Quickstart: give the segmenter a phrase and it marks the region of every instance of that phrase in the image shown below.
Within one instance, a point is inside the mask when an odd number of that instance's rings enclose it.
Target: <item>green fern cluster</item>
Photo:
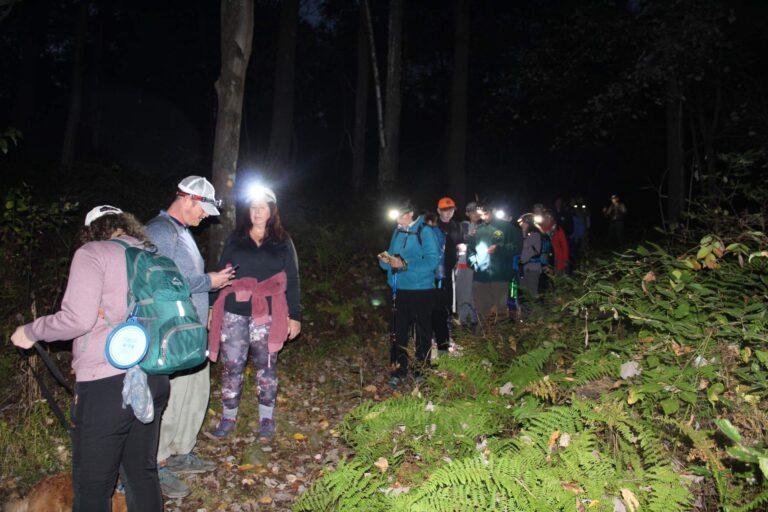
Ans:
[[[493,435],[501,429],[501,421],[486,410],[482,401],[451,401],[434,404],[424,399],[408,396],[377,403],[369,401],[350,413],[340,425],[339,430],[347,441],[356,449],[358,457],[365,461],[372,462],[378,458],[390,456],[394,453],[405,454],[429,463],[448,457],[465,456],[475,451],[475,438],[482,435]]]

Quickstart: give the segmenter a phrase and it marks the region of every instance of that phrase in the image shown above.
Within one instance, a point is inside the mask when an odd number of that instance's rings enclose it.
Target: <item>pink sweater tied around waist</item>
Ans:
[[[271,326],[268,338],[268,347],[270,353],[279,351],[287,338],[288,332],[288,308],[286,296],[287,278],[285,272],[281,272],[269,278],[260,282],[256,278],[248,277],[233,280],[230,286],[221,290],[212,310],[212,319],[209,334],[209,357],[212,362],[217,362],[221,338],[221,330],[224,313],[224,306],[226,297],[234,293],[238,302],[251,301],[251,315],[256,325],[262,325],[270,322],[270,311],[266,298],[271,297]]]

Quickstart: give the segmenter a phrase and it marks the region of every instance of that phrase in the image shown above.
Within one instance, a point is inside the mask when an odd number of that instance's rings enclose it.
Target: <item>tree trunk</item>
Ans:
[[[352,188],[357,192],[361,190],[363,182],[365,163],[367,111],[370,82],[369,68],[370,62],[368,43],[366,7],[364,2],[360,2],[357,49],[357,72],[355,98],[355,115],[352,172]]]
[[[65,170],[73,167],[78,133],[81,120],[83,79],[85,70],[84,56],[86,39],[88,30],[89,0],[81,0],[79,9],[77,26],[75,38],[69,106],[62,147],[61,168]]]
[[[238,158],[244,87],[247,69],[252,47],[254,20],[254,11],[253,0],[221,0],[221,74],[215,84],[218,100],[218,110],[216,122],[212,172],[213,182],[218,197],[224,200],[219,223],[211,226],[208,257],[211,262],[218,259],[227,235],[234,229],[236,212],[234,190]]]
[[[366,25],[368,33],[370,54],[371,54],[371,68],[373,73],[375,94],[377,111],[378,129],[378,135],[380,150],[386,147],[386,140],[384,130],[384,118],[382,106],[381,87],[381,82],[378,69],[378,60],[376,54],[376,48],[371,15],[369,4],[367,0],[363,0],[363,4],[365,9]]]
[[[283,0],[281,9],[273,99],[273,105],[269,146],[267,164],[267,172],[272,179],[290,170],[291,156],[291,146],[293,131],[295,75],[296,47],[296,40],[299,4],[298,0]]]
[[[683,145],[683,105],[679,89],[675,83],[668,87],[668,95],[666,107],[667,141],[668,190],[667,207],[668,223],[676,223],[680,221],[684,206],[686,191]]]
[[[102,0],[97,7],[96,27],[93,47],[92,66],[90,74],[89,87],[88,126],[90,134],[90,143],[91,151],[98,153],[100,148],[101,136],[102,112],[101,79],[103,68],[104,48],[106,47],[105,38],[105,34],[108,30],[107,24],[110,17],[107,9],[111,9],[111,2]]]
[[[449,180],[449,189],[455,200],[459,202],[463,202],[466,189],[466,181],[465,170],[467,135],[467,91],[469,47],[470,5],[469,0],[454,0],[454,60],[451,90],[451,105],[448,144],[445,154],[445,163],[444,168]]]
[[[379,188],[381,192],[387,192],[393,188],[398,176],[399,156],[399,131],[402,96],[401,86],[402,68],[402,48],[403,0],[390,0],[388,44],[387,69],[384,118],[386,147],[380,148],[379,165]]]
[[[35,122],[37,81],[37,72],[47,10],[43,8],[42,2],[37,0],[28,0],[16,8],[22,13],[23,18],[24,30],[21,43],[20,70],[11,115],[11,125],[19,130],[28,142],[31,137]]]

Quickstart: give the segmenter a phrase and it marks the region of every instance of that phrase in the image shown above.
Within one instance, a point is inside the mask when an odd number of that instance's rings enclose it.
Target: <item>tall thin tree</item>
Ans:
[[[453,75],[452,73],[450,116],[448,142],[445,154],[444,168],[449,181],[449,189],[457,201],[463,202],[466,186],[466,174],[465,170],[467,138],[467,102],[469,51],[470,0],[453,0],[454,42]]]
[[[402,98],[401,78],[402,80],[403,21],[404,7],[403,0],[390,0],[386,87],[384,120],[385,126],[385,145],[379,150],[379,174],[378,179],[380,192],[386,192],[392,189],[397,181],[399,162],[399,134]]]
[[[254,20],[254,9],[253,0],[221,0],[221,74],[215,84],[218,100],[218,109],[215,132],[212,175],[217,194],[224,202],[219,224],[212,226],[209,241],[209,258],[213,260],[219,255],[227,234],[234,228],[236,211],[234,190],[239,150],[244,88],[247,69],[252,47]]]
[[[61,164],[62,169],[70,169],[74,162],[78,134],[81,121],[83,85],[85,70],[85,49],[88,30],[89,10],[90,0],[81,0],[78,12],[77,25],[75,36],[69,106],[64,134],[64,138],[62,147]]]
[[[368,46],[368,37],[366,7],[366,2],[360,2],[358,22],[357,57],[357,72],[355,98],[355,114],[353,147],[352,180],[353,190],[358,191],[362,188],[365,164],[365,149],[368,99],[370,86],[370,60]]]
[[[276,68],[274,86],[272,116],[268,156],[267,163],[268,174],[273,178],[290,171],[292,143],[293,138],[296,44],[299,4],[298,0],[283,0],[281,9],[280,18]]]
[[[667,168],[667,221],[671,223],[679,222],[685,207],[686,192],[685,165],[685,159],[683,143],[683,101],[679,86],[674,78],[670,78],[668,82],[666,109]]]

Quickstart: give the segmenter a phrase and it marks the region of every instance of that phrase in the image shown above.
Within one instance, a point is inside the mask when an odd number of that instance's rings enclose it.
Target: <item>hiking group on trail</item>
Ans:
[[[379,266],[386,271],[391,294],[392,316],[391,320],[390,387],[397,388],[408,375],[409,365],[418,384],[433,358],[447,354],[450,348],[451,330],[455,325],[468,327],[474,333],[479,323],[504,317],[523,319],[519,289],[524,290],[524,300],[535,300],[546,281],[542,282],[543,270],[549,266],[555,274],[569,273],[575,261],[583,257],[587,249],[591,218],[583,199],[575,198],[566,209],[561,198],[555,201],[555,212],[538,203],[517,219],[518,228],[505,210],[499,206],[494,208],[471,200],[465,207],[466,219],[459,224],[453,218],[457,205],[451,197],[444,197],[438,200],[436,210],[417,215],[412,203],[405,201],[388,214],[397,223],[387,250],[378,254]],[[623,224],[626,208],[614,194],[611,207],[604,210],[610,219],[611,241],[619,245],[623,238]],[[415,330],[414,360],[409,363],[408,343]],[[433,340],[438,353],[433,354]]]
[[[143,227],[132,214],[110,205],[97,206],[87,213],[60,310],[17,328],[11,338],[13,344],[26,350],[39,341],[74,340],[72,365],[76,380],[72,412],[72,462],[73,510],[80,512],[109,511],[119,475],[129,509],[147,512],[163,510],[163,496],[182,499],[192,491],[179,475],[212,471],[217,465],[196,455],[193,450],[209,406],[210,382],[208,359],[215,362],[220,351],[223,362],[222,381],[223,412],[214,436],[223,437],[234,431],[245,366],[250,352],[259,389],[260,442],[269,442],[276,432],[273,415],[277,391],[277,354],[285,341],[297,337],[301,331],[298,259],[290,237],[281,224],[275,193],[266,187],[251,187],[248,196],[249,216],[228,239],[217,271],[206,273],[204,261],[190,230],[208,217],[218,215],[220,203],[209,180],[191,175],[179,182],[172,204]],[[213,292],[214,306],[209,310],[209,292]]]
[[[213,471],[217,463],[197,456],[194,449],[210,404],[210,362],[222,359],[221,382],[222,410],[212,438],[226,438],[235,430],[248,358],[252,361],[259,402],[259,442],[270,443],[276,432],[274,416],[278,389],[278,354],[286,341],[297,337],[302,330],[298,258],[292,239],[282,225],[275,192],[261,185],[248,188],[247,213],[226,241],[215,271],[209,272],[190,229],[220,212],[213,185],[204,177],[188,176],[179,182],[170,206],[142,226],[132,214],[110,205],[97,206],[86,214],[60,310],[17,328],[10,341],[24,350],[41,341],[73,340],[72,363],[76,381],[71,416],[73,511],[109,511],[118,478],[124,487],[129,510],[158,511],[163,509],[163,497],[180,499],[192,492],[180,476]],[[502,317],[522,318],[518,288],[524,290],[525,301],[537,298],[543,269],[550,265],[556,273],[567,273],[575,259],[582,257],[587,248],[590,219],[586,205],[578,198],[569,209],[551,212],[538,204],[515,222],[502,209],[471,202],[465,206],[467,221],[455,221],[456,202],[443,196],[434,212],[417,215],[413,203],[403,202],[391,215],[396,224],[388,249],[378,255],[378,264],[387,274],[392,306],[389,385],[396,389],[411,373],[419,382],[431,365],[433,339],[438,357],[449,353],[452,329],[458,324],[475,331],[479,323]],[[605,215],[610,218],[612,236],[621,241],[626,208],[615,198]],[[408,343],[415,327],[415,357],[409,358]]]

